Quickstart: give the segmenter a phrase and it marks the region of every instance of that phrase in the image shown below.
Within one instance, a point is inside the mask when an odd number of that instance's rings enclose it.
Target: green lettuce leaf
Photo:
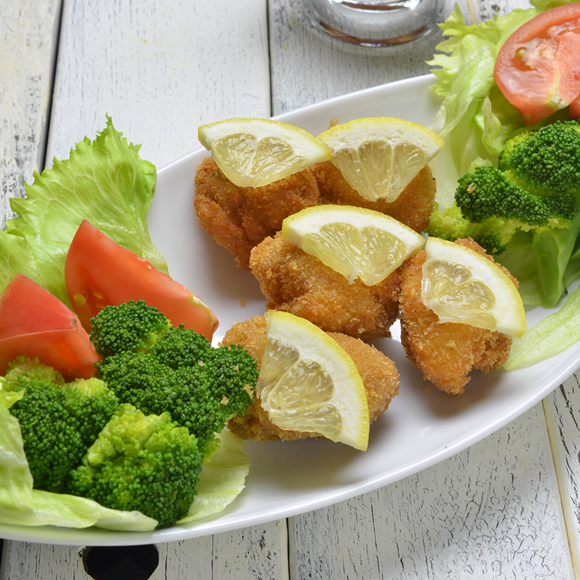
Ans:
[[[2,381],[0,381],[0,523],[16,525],[34,526],[49,525],[79,528],[94,526],[110,530],[129,531],[151,531],[157,526],[157,521],[137,512],[125,512],[106,508],[89,499],[37,490],[33,490],[33,480],[24,451],[19,422],[9,411],[10,406],[24,395],[24,391],[16,392],[6,392],[1,389]]]
[[[519,112],[507,100],[498,88],[494,78],[495,61],[499,50],[508,37],[520,26],[539,13],[537,9],[515,10],[504,16],[498,16],[475,25],[466,25],[461,11],[457,5],[455,10],[440,27],[447,38],[436,47],[437,52],[429,63],[436,80],[431,89],[444,99],[431,128],[446,140],[442,152],[432,163],[438,185],[437,200],[442,208],[452,206],[458,177],[468,172],[472,163],[479,158],[495,162],[506,141],[519,129],[525,126]]]
[[[108,116],[106,128],[92,141],[86,137],[71,151],[69,160],[54,160],[52,168],[46,169],[40,174],[35,171],[33,184],[25,184],[26,198],[10,198],[11,209],[18,214],[18,218],[7,221],[5,231],[0,231],[0,293],[17,272],[31,278],[65,303],[70,306],[64,280],[64,267],[68,248],[82,220],[86,219],[121,245],[151,262],[154,267],[167,273],[165,258],[151,241],[148,230],[146,216],[155,191],[156,170],[153,164],[138,157],[139,146],[129,144],[113,126],[112,119]]]
[[[33,480],[24,451],[22,437],[18,420],[10,414],[9,408],[17,400],[23,396],[24,392],[7,392],[2,390],[0,380],[0,524],[35,526],[50,525],[62,527],[79,528],[95,527],[116,531],[150,531],[156,528],[158,522],[137,511],[121,511],[107,508],[92,500],[65,494],[59,494],[33,489]],[[197,494],[188,515],[178,523],[188,523],[217,514],[233,501],[245,487],[245,479],[249,471],[249,460],[243,451],[244,443],[229,432],[225,431],[220,434],[218,448],[204,463],[197,489]]]
[[[244,443],[225,429],[219,436],[219,447],[204,462],[199,482],[196,488],[196,496],[187,516],[177,523],[181,524],[199,520],[219,513],[237,497],[245,487],[245,482],[250,466],[249,460],[243,451]]]
[[[570,293],[562,306],[558,311],[547,316],[530,329],[526,331],[522,337],[514,339],[509,358],[503,367],[507,370],[512,370],[518,367],[530,365],[548,358],[562,352],[580,340],[580,288]]]

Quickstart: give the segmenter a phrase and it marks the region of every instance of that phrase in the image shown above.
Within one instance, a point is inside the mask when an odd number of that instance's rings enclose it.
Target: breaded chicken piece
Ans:
[[[251,251],[250,268],[257,279],[267,302],[268,309],[282,310],[306,319],[328,332],[340,332],[366,341],[391,335],[389,329],[398,316],[399,274],[397,270],[380,283],[373,286],[367,286],[357,279],[350,285],[345,277],[285,239],[279,233],[272,237],[267,238]]]
[[[213,236],[217,243],[229,250],[235,258],[238,266],[242,269],[249,270],[250,250],[265,238],[280,230],[284,218],[307,207],[319,204],[320,200],[318,188],[313,175],[309,170],[300,172],[266,186],[255,188],[250,187],[240,188],[231,183],[219,169],[213,158],[205,158],[196,171],[194,207],[200,224],[206,232]]]
[[[328,333],[347,353],[353,360],[362,378],[368,399],[370,420],[372,422],[386,410],[392,398],[399,393],[399,375],[393,362],[374,347],[354,338],[338,333]],[[252,439],[259,442],[282,440],[294,440],[308,438],[321,438],[314,433],[285,430],[278,427],[270,421],[267,413],[260,404],[260,399],[256,398],[244,416],[238,416],[228,422],[228,429],[242,439]],[[242,345],[257,361],[259,370],[264,353],[266,341],[266,319],[262,316],[258,316],[234,325],[225,335],[222,344],[233,344]]]
[[[325,161],[312,167],[320,191],[321,203],[347,205],[368,208],[391,216],[420,233],[426,230],[435,203],[436,185],[430,165],[426,165],[402,192],[394,202],[388,203],[383,200],[369,201],[361,197],[347,182],[338,168],[329,161]]]
[[[510,336],[499,332],[482,329],[461,323],[440,323],[437,315],[425,306],[421,300],[422,267],[427,253],[423,250],[405,262],[401,269],[401,287],[399,301],[401,328],[401,340],[409,361],[422,371],[424,378],[440,390],[454,396],[462,395],[470,379],[469,374],[473,369],[480,370],[485,373],[501,368],[508,358],[512,340]],[[459,239],[457,243],[474,250],[494,262],[477,243],[470,239]],[[503,268],[517,286],[517,281]]]

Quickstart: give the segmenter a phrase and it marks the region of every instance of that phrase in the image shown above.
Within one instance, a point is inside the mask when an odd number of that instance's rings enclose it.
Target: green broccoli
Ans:
[[[79,379],[67,384],[58,372],[34,359],[20,357],[10,364],[6,376],[0,379],[2,388],[7,391],[24,391],[24,396],[10,408],[10,413],[18,419],[22,433],[24,448],[36,489],[51,491],[60,491],[70,470],[77,466],[88,448],[92,445],[119,405],[118,399],[100,379]]]
[[[576,120],[558,121],[536,130],[526,130],[507,142],[500,156],[498,167],[510,180],[524,188],[530,193],[541,196],[567,193],[580,194],[580,122]]]
[[[109,508],[129,511],[136,510],[158,521],[158,527],[167,527],[186,516],[193,502],[203,459],[194,436],[171,420],[169,413],[157,415],[146,415],[131,405],[122,404],[88,450],[80,466],[70,473],[66,491],[71,494],[92,499]]]
[[[108,341],[108,333],[117,336],[129,333],[133,325],[130,316],[126,316],[127,310],[120,307],[107,307],[94,320],[91,338],[95,344],[115,344],[115,349],[107,348],[107,355],[96,366],[101,377],[114,392],[122,403],[129,403],[146,413],[153,414],[170,413],[172,420],[185,427],[197,437],[199,449],[204,453],[211,452],[216,433],[221,431],[229,419],[236,415],[243,415],[252,402],[254,389],[258,374],[256,361],[241,348],[225,346],[213,348],[206,338],[192,330],[181,327],[171,327],[163,336],[157,337],[146,353],[140,348],[132,348],[130,342]],[[147,311],[158,311],[142,302],[133,303],[133,314],[139,320],[148,317]],[[103,312],[106,317],[108,325],[101,325],[99,319]],[[117,321],[114,316],[118,308],[121,315]]]
[[[91,340],[98,354],[103,358],[119,352],[134,351],[147,352],[155,343],[161,337],[172,327],[169,320],[155,308],[144,308],[145,302],[132,300],[115,307],[109,306],[100,311],[97,317],[91,319]]]
[[[568,193],[553,197],[541,197],[530,193],[518,185],[509,180],[508,176],[498,169],[490,165],[476,167],[472,173],[466,174],[459,179],[455,197],[455,204],[443,212],[437,209],[432,214],[427,232],[432,236],[447,239],[456,239],[460,237],[471,237],[481,245],[490,255],[502,253],[517,230],[540,233],[554,229],[566,228],[573,222],[576,209],[576,198]]]

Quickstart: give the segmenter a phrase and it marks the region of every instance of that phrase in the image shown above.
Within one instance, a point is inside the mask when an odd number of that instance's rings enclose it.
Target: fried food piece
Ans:
[[[454,396],[462,395],[470,379],[469,374],[473,369],[480,370],[485,373],[501,368],[508,358],[512,341],[511,337],[500,332],[477,328],[463,323],[440,323],[437,315],[425,306],[421,300],[422,267],[426,258],[426,251],[422,250],[403,265],[401,271],[401,287],[399,301],[401,328],[401,340],[409,361],[422,371],[424,378],[440,390]],[[457,243],[476,251],[494,262],[477,243],[470,239],[459,239]],[[517,286],[517,281],[503,268]]]
[[[371,201],[365,200],[347,183],[339,169],[328,160],[312,167],[320,191],[321,203],[347,205],[368,208],[391,216],[420,233],[426,230],[435,203],[436,183],[429,164],[425,166],[403,191],[394,202],[388,203],[383,200]]]
[[[371,423],[387,409],[392,398],[399,393],[399,375],[393,362],[374,347],[354,338],[338,333],[328,333],[347,353],[353,360],[362,378],[368,399],[370,419]],[[270,421],[267,413],[261,406],[260,400],[257,396],[244,416],[238,416],[229,421],[228,429],[242,439],[252,439],[259,442],[282,440],[292,440],[322,437],[314,433],[285,430],[278,427]],[[257,361],[259,370],[264,353],[266,341],[266,319],[262,316],[258,316],[234,325],[225,335],[222,344],[233,344],[242,345]]]
[[[226,178],[212,158],[205,158],[196,171],[194,207],[200,224],[206,232],[213,236],[217,243],[229,250],[234,256],[239,267],[245,270],[249,270],[249,259],[252,248],[264,239],[280,230],[284,218],[305,208],[319,203],[320,199],[316,181],[311,171],[307,170],[295,174],[266,186],[255,188],[250,187],[244,188],[237,187]]]
[[[269,309],[282,310],[306,319],[328,332],[340,332],[366,341],[390,335],[388,330],[398,316],[399,274],[397,270],[379,284],[372,286],[367,286],[357,279],[350,285],[345,277],[285,239],[279,233],[272,237],[267,238],[251,251],[250,269],[259,282],[262,291],[268,301],[267,305]]]

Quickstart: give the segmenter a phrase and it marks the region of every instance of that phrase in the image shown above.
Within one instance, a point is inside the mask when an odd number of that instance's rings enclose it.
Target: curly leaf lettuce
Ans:
[[[0,231],[0,293],[17,272],[29,277],[70,306],[64,279],[64,267],[68,248],[82,220],[86,219],[123,246],[151,262],[154,267],[167,273],[165,258],[151,241],[145,218],[155,192],[156,170],[154,165],[140,158],[138,146],[128,143],[114,127],[111,118],[107,117],[107,127],[92,141],[86,137],[71,151],[69,160],[54,160],[52,168],[46,169],[40,174],[35,171],[33,184],[25,184],[26,198],[10,198],[11,209],[18,214],[17,218],[7,221],[5,231]]]

